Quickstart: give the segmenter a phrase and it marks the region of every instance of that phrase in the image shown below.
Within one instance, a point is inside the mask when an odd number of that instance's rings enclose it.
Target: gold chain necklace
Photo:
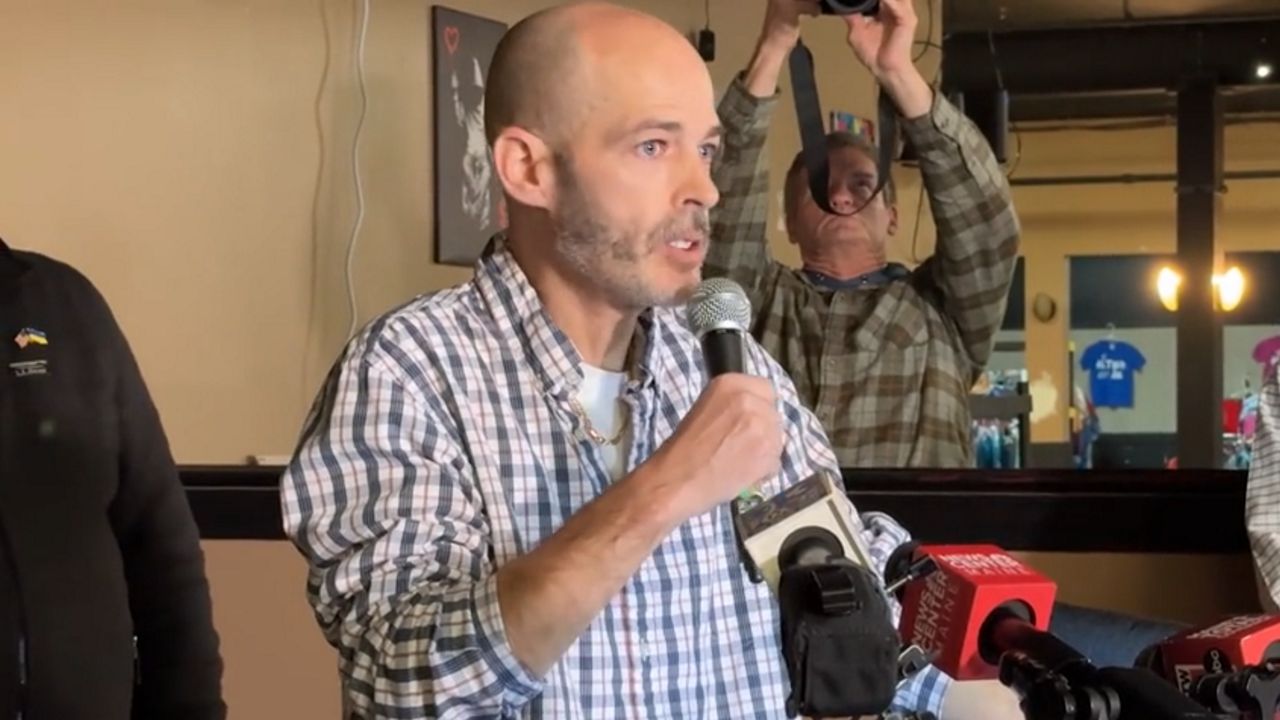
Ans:
[[[606,437],[595,428],[584,408],[577,398],[570,398],[575,412],[578,416],[588,437],[599,445],[615,446],[620,443],[629,425],[629,413],[624,413],[621,425],[615,436],[611,438]]]

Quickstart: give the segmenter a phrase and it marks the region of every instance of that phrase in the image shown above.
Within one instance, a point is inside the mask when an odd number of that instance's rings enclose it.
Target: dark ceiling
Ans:
[[[1252,17],[1280,17],[1280,0],[941,0],[947,32],[1036,29],[1161,22],[1200,22],[1218,19],[1244,19]]]
[[[1215,74],[1226,98],[1227,115],[1280,112],[1280,0],[933,0],[941,4],[944,41],[944,85],[949,91],[990,92],[997,81],[1011,92],[1010,112],[1015,121],[1170,116],[1175,106],[1173,93],[1182,79],[1197,72]],[[1257,63],[1275,63],[1277,73],[1261,83],[1251,77]],[[995,58],[998,49],[1001,73],[996,71]]]

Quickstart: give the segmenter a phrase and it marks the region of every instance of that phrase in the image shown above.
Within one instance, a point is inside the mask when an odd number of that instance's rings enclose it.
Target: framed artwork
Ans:
[[[484,132],[484,103],[485,81],[496,46],[507,29],[507,24],[435,5],[432,16],[432,32],[434,117],[435,261],[442,264],[471,266],[494,233],[506,226],[505,206]]]

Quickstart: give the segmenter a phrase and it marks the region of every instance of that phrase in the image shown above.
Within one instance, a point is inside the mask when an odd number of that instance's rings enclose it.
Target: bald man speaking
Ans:
[[[310,563],[307,592],[326,637],[339,651],[345,718],[781,719],[790,689],[781,657],[778,608],[766,584],[751,584],[741,568],[727,502],[748,486],[772,494],[819,471],[840,475],[829,441],[785,374],[753,340],[746,346],[747,372],[707,379],[697,340],[685,325],[683,306],[699,281],[708,242],[708,211],[719,199],[709,171],[721,141],[712,83],[703,62],[679,32],[650,16],[600,3],[580,3],[541,12],[515,25],[498,46],[487,85],[485,128],[509,209],[509,229],[491,240],[468,283],[418,298],[372,322],[345,348],[318,397],[281,484],[286,531]],[[949,680],[930,669],[898,692],[895,708],[939,712]],[[855,520],[879,564],[909,535],[888,517],[871,514]]]

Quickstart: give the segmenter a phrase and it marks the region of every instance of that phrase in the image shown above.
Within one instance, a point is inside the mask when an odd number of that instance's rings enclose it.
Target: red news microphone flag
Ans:
[[[961,545],[929,546],[920,547],[917,556],[927,554],[936,561],[938,569],[922,580],[909,583],[905,590],[900,630],[904,644],[915,644],[927,651],[938,653],[934,664],[956,680],[997,678],[999,668],[981,659],[978,647],[979,634],[983,624],[995,609],[1006,603],[1019,602],[1030,612],[1030,624],[1041,630],[1047,630],[1056,594],[1057,584],[994,545]]]

